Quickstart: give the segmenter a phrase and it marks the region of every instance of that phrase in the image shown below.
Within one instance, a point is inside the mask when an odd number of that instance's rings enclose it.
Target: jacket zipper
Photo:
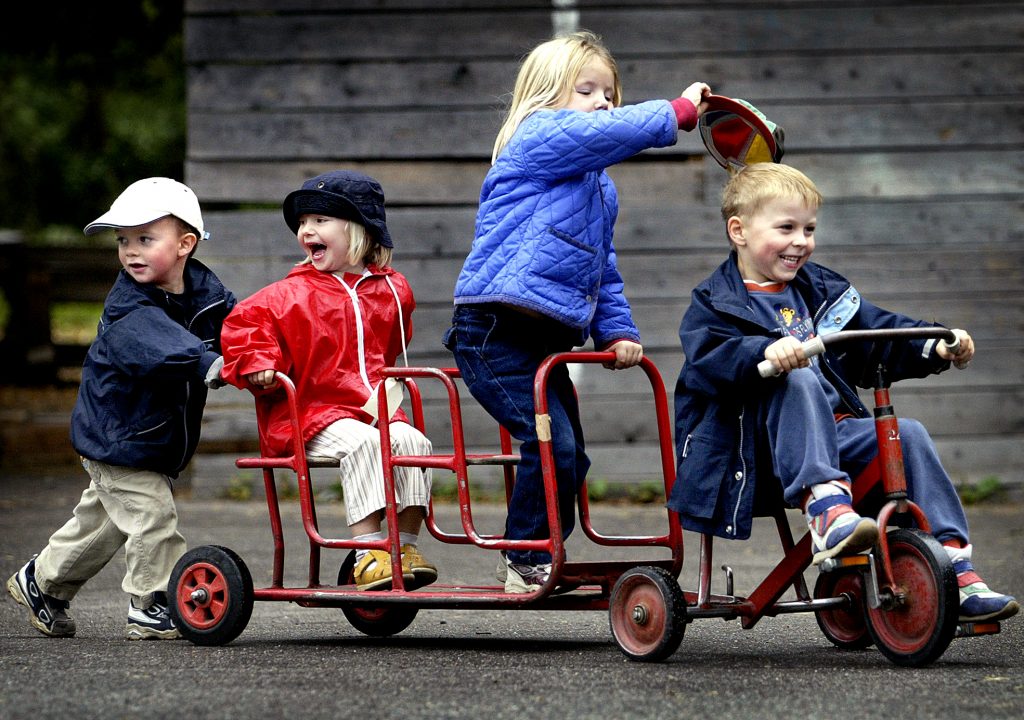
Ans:
[[[731,534],[735,535],[736,533],[738,514],[747,482],[747,470],[744,453],[745,438],[744,427],[745,409],[740,411],[739,420],[739,439],[740,461],[742,477],[742,482],[737,497],[733,512],[731,527]]]

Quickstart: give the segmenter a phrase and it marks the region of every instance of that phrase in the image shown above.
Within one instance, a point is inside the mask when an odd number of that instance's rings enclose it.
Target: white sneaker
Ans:
[[[504,583],[506,593],[521,594],[536,592],[548,581],[552,567],[550,563],[535,565],[522,564],[509,562],[506,554],[503,550],[499,555],[499,559],[496,571],[496,578]]]
[[[180,634],[169,614],[165,597],[160,597],[163,593],[157,593],[158,599],[146,609],[136,607],[134,597],[129,602],[128,620],[126,626],[125,635],[128,640],[153,639],[167,640],[180,638]]]

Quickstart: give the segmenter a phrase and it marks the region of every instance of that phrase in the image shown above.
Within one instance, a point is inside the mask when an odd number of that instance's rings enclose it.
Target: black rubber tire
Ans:
[[[250,619],[253,607],[253,586],[251,576],[245,564],[239,556],[228,548],[217,546],[201,546],[186,552],[175,565],[168,584],[169,612],[182,637],[197,645],[214,646],[227,644],[239,636]]]
[[[895,664],[903,666],[922,667],[932,663],[944,653],[955,635],[958,623],[959,597],[956,575],[949,557],[942,545],[931,536],[917,529],[897,529],[888,534],[888,546],[895,586],[904,595],[905,601],[891,610],[865,608],[869,631],[879,651]]]
[[[678,648],[683,638],[687,621],[685,598],[675,578],[663,568],[643,566],[631,569],[622,575],[614,585],[609,600],[609,621],[612,635],[621,651],[632,660],[642,662],[659,662],[671,656]]]
[[[401,632],[410,626],[418,614],[418,608],[402,604],[387,603],[372,605],[344,605],[342,611],[349,623],[363,634],[374,637],[388,637]],[[338,585],[354,585],[353,572],[355,564],[355,551],[351,551],[346,557],[339,570]],[[368,591],[366,595],[372,595],[372,591]]]

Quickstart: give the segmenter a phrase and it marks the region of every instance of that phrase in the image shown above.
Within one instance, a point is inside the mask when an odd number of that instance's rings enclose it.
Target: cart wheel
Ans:
[[[251,576],[246,566],[239,556],[228,548],[217,546],[201,546],[186,552],[175,565],[168,585],[172,599],[169,608],[170,615],[182,636],[194,644],[210,646],[228,644],[243,631],[249,621],[253,607],[253,586]]]
[[[612,634],[621,651],[632,660],[646,662],[658,662],[670,656],[678,649],[684,634],[686,622],[685,598],[675,579],[668,571],[658,567],[638,567],[625,572],[614,585],[609,602],[609,620]]]
[[[342,607],[342,612],[351,625],[364,634],[375,637],[387,637],[405,630],[414,620],[418,612],[418,608],[399,604],[381,604],[379,605],[347,605]],[[338,585],[354,585],[353,570],[355,565],[355,551],[351,551],[343,562],[339,571]]]
[[[864,588],[864,577],[859,571],[819,573],[814,590],[814,599],[831,598],[846,595],[849,605],[815,612],[815,617],[820,628],[827,639],[838,648],[849,650],[860,650],[871,646],[873,641],[868,631],[865,617]]]
[[[870,633],[880,652],[897,665],[917,667],[928,665],[942,655],[954,637],[958,623],[959,596],[955,572],[948,555],[936,539],[916,529],[899,529],[888,534],[888,545],[895,587],[904,597],[903,602],[889,610],[867,608],[867,620]]]

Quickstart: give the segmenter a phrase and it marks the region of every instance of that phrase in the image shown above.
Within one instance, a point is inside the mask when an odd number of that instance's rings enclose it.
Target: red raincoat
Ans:
[[[221,338],[224,361],[222,378],[233,385],[254,391],[262,448],[275,455],[290,454],[291,434],[284,393],[279,387],[268,391],[251,386],[244,376],[267,368],[284,372],[295,382],[304,443],[339,418],[354,418],[372,425],[374,419],[361,409],[380,379],[381,368],[394,365],[403,349],[402,329],[406,345],[412,337],[411,315],[416,303],[405,277],[393,269],[370,266],[363,276],[346,274],[343,281],[308,264],[295,267],[287,276],[240,302],[224,321]],[[409,421],[400,408],[392,420]]]

